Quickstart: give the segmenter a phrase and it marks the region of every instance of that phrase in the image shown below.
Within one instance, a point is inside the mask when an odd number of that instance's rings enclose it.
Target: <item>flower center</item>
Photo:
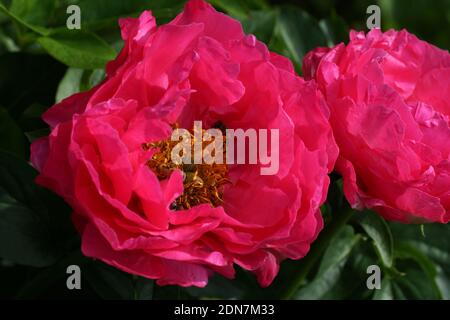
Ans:
[[[196,205],[208,203],[215,208],[223,203],[223,186],[231,181],[227,180],[228,169],[226,164],[220,164],[216,163],[208,164],[203,163],[197,164],[175,163],[172,159],[172,150],[180,141],[173,141],[169,137],[168,139],[149,143],[143,143],[144,150],[157,149],[157,151],[147,163],[147,165],[157,176],[159,180],[166,180],[174,170],[178,169],[182,171],[183,175],[183,182],[184,190],[180,197],[178,197],[172,205],[170,209],[179,210],[188,209]],[[194,157],[194,145],[198,138],[194,135],[192,130],[189,130],[191,145],[190,151],[192,160]],[[222,135],[223,147],[223,153],[225,158],[225,136]],[[209,142],[202,141],[201,143],[203,151]],[[202,136],[205,131],[206,130],[202,130]]]

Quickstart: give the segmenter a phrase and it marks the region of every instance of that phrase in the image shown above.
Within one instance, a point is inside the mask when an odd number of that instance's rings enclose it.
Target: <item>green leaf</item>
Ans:
[[[37,26],[44,26],[48,23],[48,19],[52,12],[55,10],[57,1],[53,0],[12,0],[11,4],[9,8],[10,13],[22,19],[28,23]]]
[[[327,40],[317,21],[304,11],[294,6],[283,6],[280,9],[277,21],[276,32],[284,42],[288,50],[290,56],[298,66],[301,66],[303,56],[309,51],[318,46],[326,46]]]
[[[79,89],[79,91],[85,91],[89,90],[100,83],[104,80],[106,75],[104,69],[96,69],[94,70],[85,70],[80,80]]]
[[[274,35],[275,29],[275,25],[277,14],[275,10],[262,10],[258,11],[251,11],[246,19],[242,21],[243,27],[247,34],[254,34],[257,38],[259,40],[266,43],[269,43]]]
[[[18,119],[18,123],[27,136],[28,137],[27,133],[32,132],[37,130],[48,129],[48,125],[42,120],[42,115],[48,108],[48,106],[38,103],[34,103],[25,109]]]
[[[216,274],[208,280],[207,286],[203,288],[193,287],[186,288],[187,292],[192,296],[202,299],[241,299],[245,288],[245,283],[239,281],[240,275],[239,271],[235,279],[233,280],[227,279],[220,275]],[[258,294],[253,287],[249,290],[253,297]]]
[[[88,90],[95,86],[99,84],[104,80],[106,75],[104,69],[95,69],[90,73],[86,83],[82,83],[83,87],[81,87],[81,89]]]
[[[406,276],[397,277],[393,278],[389,276],[385,276],[381,284],[381,289],[374,292],[372,299],[375,300],[406,300],[417,299],[421,300],[428,299],[437,299],[437,296],[435,296],[429,282],[428,278],[424,275],[422,271],[413,266],[409,266]]]
[[[107,62],[115,58],[116,54],[114,50],[105,42],[94,34],[86,32],[73,30],[71,31],[67,31],[55,33],[48,36],[39,38],[38,41],[47,52],[56,59],[70,67],[84,69],[90,69],[103,68]]]
[[[423,253],[411,244],[407,242],[402,242],[397,244],[395,248],[395,252],[397,257],[401,259],[412,259],[416,261],[427,275],[430,283],[432,285],[436,295],[442,298],[442,294],[439,287],[437,283],[437,276],[438,274],[437,267],[434,262]]]
[[[330,291],[337,282],[342,271],[353,248],[360,239],[360,237],[354,233],[353,229],[349,226],[346,226],[341,232],[336,235],[335,239],[332,240],[323,257],[317,274],[313,280],[305,286],[299,290],[295,297],[297,299],[306,299],[310,300],[322,298],[326,293]]]
[[[32,130],[34,131],[25,132],[25,135],[30,143],[42,137],[48,136],[51,133],[49,128],[42,128],[44,129]]]
[[[69,68],[66,72],[57,89],[55,101],[59,102],[68,97],[80,91],[80,84],[83,74],[83,69]]]
[[[431,278],[435,278],[437,274],[436,266],[435,266],[434,262],[430,260],[427,256],[411,244],[407,242],[401,242],[396,245],[395,249],[396,257],[401,259],[405,259],[409,258],[414,259]]]
[[[50,33],[50,31],[46,28],[34,25],[26,21],[12,12],[9,11],[5,6],[5,5],[0,2],[0,12],[2,12],[8,16],[11,19],[17,23],[38,34],[44,36]]]
[[[20,49],[16,42],[15,42],[13,38],[7,35],[1,30],[0,31],[0,51],[3,45],[7,52],[18,52]]]
[[[369,298],[373,291],[368,290],[366,282],[368,277],[367,268],[369,266],[377,263],[378,258],[373,249],[373,245],[367,241],[359,241],[352,250],[347,262],[342,271],[337,282],[330,291],[327,292],[323,297],[323,299],[360,299]]]
[[[341,233],[337,235],[335,239],[332,240],[330,245],[327,249],[322,259],[318,272],[318,276],[320,276],[339,262],[345,260],[349,255],[351,251],[357,242],[360,238],[359,236],[355,235],[352,228],[348,226],[346,226]]]
[[[25,135],[30,143],[40,138],[48,136],[50,133],[50,129],[48,128],[45,128],[41,129],[25,132]]]
[[[408,274],[411,262],[415,261],[425,274],[425,278],[428,282],[428,286],[415,290],[410,288],[414,288],[413,284],[418,281],[413,279],[409,280],[414,283],[403,283],[403,287],[409,288],[410,295],[414,291],[416,296],[428,297],[418,293],[422,291],[428,290],[429,294],[438,298],[450,299],[450,225],[438,224],[425,224],[420,227],[416,225],[407,225],[396,223],[390,223],[391,228],[396,242],[403,246],[396,250],[400,258],[410,260],[403,260],[405,270],[401,269],[401,271]],[[407,252],[403,251],[404,247],[408,248]]]
[[[384,277],[381,283],[381,287],[379,290],[375,290],[373,297],[373,300],[392,300],[394,299],[394,295],[392,285],[391,279],[388,276]]]
[[[135,296],[134,286],[132,276],[115,268],[98,261],[94,261],[90,266],[84,269],[84,273],[90,286],[104,299],[123,299],[130,300],[134,298]]]
[[[413,6],[409,0],[398,0],[394,1],[388,0],[379,0],[379,4],[381,8],[382,16],[381,22],[384,30],[391,28],[398,29],[404,28],[418,37],[445,49],[450,49],[450,37],[448,37],[449,13],[449,0],[434,0],[431,6],[428,0],[415,0]]]
[[[395,238],[401,240],[408,241],[414,244],[419,249],[429,256],[434,260],[436,259],[440,264],[444,264],[450,267],[450,224],[427,224],[423,225],[424,232],[416,225],[408,225],[397,223],[391,223],[390,227]]]
[[[348,42],[348,26],[346,22],[341,17],[334,13],[330,17],[320,20],[319,25],[327,40],[327,46],[331,47],[341,42]]]
[[[153,300],[154,281],[143,277],[134,276],[134,299],[137,300]]]
[[[51,198],[48,193],[36,186],[33,181],[36,175],[35,170],[28,165],[25,161],[5,151],[0,151],[0,256],[16,263],[39,267],[50,265],[56,261],[66,249],[73,233],[69,217],[62,208],[58,199]],[[55,211],[49,212],[48,206],[52,207]]]
[[[441,298],[436,292],[435,286],[424,271],[416,264],[412,264],[408,261],[404,261],[401,265],[402,270],[405,275],[400,277],[396,277],[394,280],[398,285],[401,289],[404,296],[408,299],[439,299]]]
[[[0,186],[8,193],[7,196],[39,212],[41,211],[45,211],[45,207],[43,202],[38,195],[37,187],[34,183],[34,180],[37,174],[36,171],[23,160],[8,152],[0,150]]]
[[[1,135],[0,144],[0,148],[9,151],[22,158],[26,158],[28,153],[27,150],[27,146],[25,137],[20,128],[16,123],[10,116],[7,110],[0,108],[0,137]]]
[[[151,10],[153,15],[157,18],[158,24],[162,24],[175,17],[182,9],[186,1],[184,0],[121,0],[77,0],[82,13],[82,27],[84,30],[93,31],[93,30],[102,31],[102,35],[113,29],[118,36],[118,25],[117,21],[119,17],[130,16],[136,17],[145,10]]]
[[[157,286],[156,284],[154,285],[153,300],[185,300],[192,299],[192,298],[188,293],[188,292],[181,287],[179,286]]]
[[[8,196],[4,190],[0,187],[0,256],[20,264],[30,265],[39,267],[51,264],[56,260],[54,252],[47,250],[49,245],[45,223],[27,207]]]
[[[356,220],[373,241],[378,254],[383,263],[387,268],[391,268],[393,265],[393,238],[389,227],[387,223],[380,216],[376,214],[371,212],[366,211],[359,214],[356,218]]]
[[[435,279],[437,287],[438,287],[441,295],[442,299],[449,300],[450,300],[450,274],[444,270],[441,266],[437,265],[436,268],[437,274]]]
[[[17,299],[35,299],[42,298],[48,292],[50,288],[57,286],[62,286],[67,292],[66,282],[67,276],[67,267],[71,265],[78,265],[81,269],[82,291],[86,291],[83,270],[93,261],[82,255],[78,245],[77,250],[65,254],[63,258],[59,260],[54,264],[45,268],[38,269],[31,278],[27,279],[19,289],[15,297]]]
[[[381,283],[381,289],[375,291],[372,298],[374,300],[398,300],[421,299],[426,299],[433,296],[433,294],[429,292],[428,280],[419,270],[412,268],[408,271],[407,276],[392,278],[389,276],[384,277]]]
[[[210,0],[209,2],[217,8],[226,11],[230,15],[240,20],[245,20],[249,11],[257,9],[267,9],[268,6],[265,0],[250,0],[246,1],[236,0]]]

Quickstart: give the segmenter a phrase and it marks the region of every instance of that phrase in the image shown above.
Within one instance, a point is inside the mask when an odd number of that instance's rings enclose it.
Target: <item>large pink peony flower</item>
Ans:
[[[331,121],[334,134],[340,150],[337,168],[344,176],[344,191],[349,202],[356,208],[372,208],[388,219],[404,222],[436,222],[447,223],[450,219],[450,54],[418,39],[406,31],[390,31],[383,33],[379,30],[372,30],[368,34],[351,32],[349,45],[337,45],[326,53],[323,49],[310,52],[304,59],[305,75],[315,78],[325,95],[331,111]]]
[[[327,107],[322,96],[313,83],[306,83],[296,75],[289,60],[271,52],[251,35],[244,35],[238,22],[216,11],[204,1],[190,1],[181,14],[168,24],[158,27],[150,12],[143,12],[138,19],[124,19],[120,21],[125,47],[116,59],[108,64],[106,81],[89,91],[71,96],[47,111],[43,117],[52,129],[51,135],[32,144],[32,163],[40,172],[36,182],[57,192],[74,208],[73,219],[82,237],[82,250],[85,255],[96,258],[125,271],[157,280],[159,285],[206,286],[209,275],[215,271],[227,277],[234,277],[234,264],[255,272],[262,287],[269,285],[277,274],[280,260],[285,258],[298,259],[303,257],[323,226],[319,206],[325,201],[329,180],[327,174],[333,167],[337,152],[328,121]],[[274,175],[260,175],[260,165],[244,164],[226,165],[226,169],[203,178],[210,188],[200,195],[194,193],[187,177],[200,167],[190,166],[187,173],[177,169],[165,173],[158,170],[165,159],[161,149],[143,146],[157,145],[161,148],[171,135],[173,124],[190,130],[195,120],[201,120],[204,128],[279,129],[279,171]]]

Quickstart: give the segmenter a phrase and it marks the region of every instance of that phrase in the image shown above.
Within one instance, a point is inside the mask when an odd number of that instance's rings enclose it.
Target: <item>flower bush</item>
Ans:
[[[450,299],[449,169],[449,76],[448,1],[407,0],[385,1],[328,1],[208,0],[69,0],[0,0],[0,298],[33,299],[332,299]],[[381,30],[368,31],[366,21],[376,21],[365,9],[376,4],[381,8]],[[207,162],[212,158],[227,161]]]

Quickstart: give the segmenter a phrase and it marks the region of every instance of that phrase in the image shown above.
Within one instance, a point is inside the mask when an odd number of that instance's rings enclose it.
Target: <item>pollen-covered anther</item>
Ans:
[[[208,203],[215,208],[223,204],[223,192],[224,186],[230,182],[227,178],[228,172],[227,165],[222,163],[214,163],[210,164],[202,163],[198,164],[184,163],[177,163],[172,160],[172,150],[178,143],[178,141],[172,141],[170,137],[167,139],[149,143],[143,143],[144,150],[149,150],[153,149],[157,150],[146,165],[155,173],[159,180],[166,180],[174,170],[181,170],[183,177],[183,193],[176,199],[171,208],[177,210],[187,209],[200,204]],[[194,159],[194,145],[197,139],[190,130],[192,147],[191,150],[191,159]],[[223,154],[226,155],[225,144],[225,136],[223,136]],[[202,141],[203,150],[209,142]]]

